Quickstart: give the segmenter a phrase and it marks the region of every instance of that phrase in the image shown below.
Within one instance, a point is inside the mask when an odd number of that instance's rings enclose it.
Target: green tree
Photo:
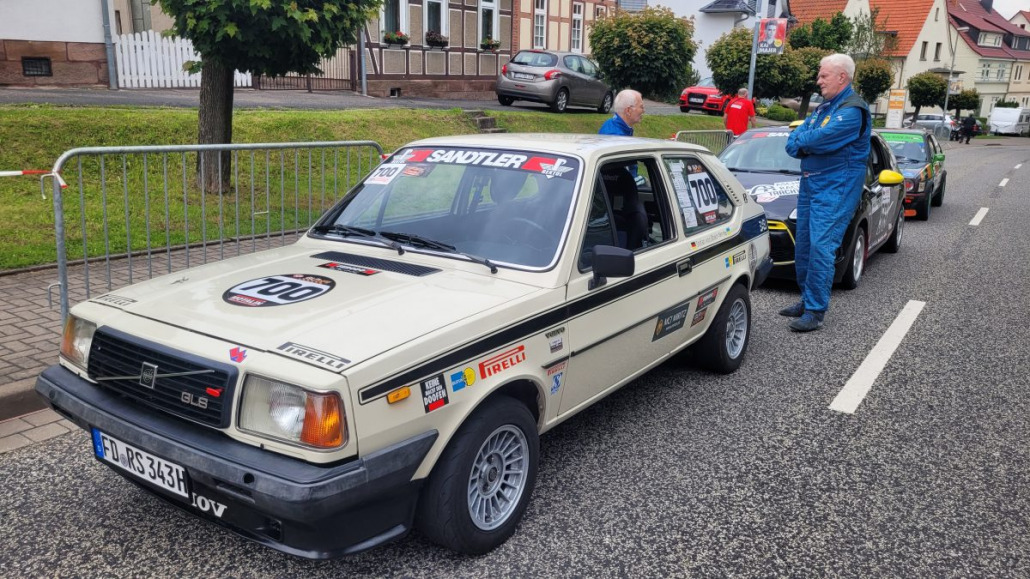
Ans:
[[[617,88],[631,88],[650,98],[673,101],[692,74],[691,64],[698,45],[693,39],[693,20],[677,17],[668,8],[647,8],[639,13],[618,12],[613,16],[595,21],[590,34],[592,52],[610,84]]]
[[[980,105],[980,96],[976,88],[961,91],[960,93],[949,98],[949,105],[955,112],[955,118],[960,117],[963,110],[975,111],[979,109]]]
[[[803,76],[804,81],[800,89],[800,104],[798,112],[798,118],[805,118],[810,104],[811,97],[813,93],[819,92],[819,88],[816,82],[820,65],[821,59],[831,53],[832,50],[813,47],[805,47],[794,51],[801,59],[808,71],[807,75]]]
[[[805,24],[794,28],[790,31],[788,42],[791,47],[796,49],[807,48],[817,48],[835,52],[841,51],[851,39],[853,26],[851,21],[838,11],[829,22],[818,18],[810,24]]]
[[[715,41],[708,50],[706,56],[716,86],[723,94],[734,94],[739,88],[747,86],[752,44],[752,31],[746,28],[737,28]],[[789,49],[780,55],[757,55],[753,98],[774,98],[780,96],[794,96],[801,93],[802,87],[809,78],[814,79],[815,74],[805,63],[800,53]]]
[[[157,0],[164,11],[173,17],[175,34],[190,40],[202,59],[191,68],[202,73],[199,101],[198,141],[202,144],[232,143],[233,80],[234,70],[274,76],[294,72],[305,74],[321,72],[316,68],[321,58],[334,55],[340,46],[354,42],[356,29],[367,20],[370,10],[378,6],[379,0]],[[203,183],[210,186],[217,182],[219,156],[207,153],[204,157]],[[223,183],[228,180],[230,156],[225,152],[221,157]]]
[[[939,75],[929,72],[925,72],[909,77],[906,87],[909,94],[909,100],[915,108],[914,115],[918,115],[922,106],[942,106],[947,85],[946,81]]]
[[[877,8],[868,13],[862,11],[855,17],[851,19],[852,31],[850,39],[844,47],[844,51],[853,57],[856,61],[871,58],[882,59],[888,57],[897,47],[897,36],[885,33],[888,23],[886,17],[881,21],[879,17],[879,9]]]
[[[893,71],[889,63],[880,59],[868,59],[857,63],[854,83],[855,89],[866,102],[872,104],[893,85]]]

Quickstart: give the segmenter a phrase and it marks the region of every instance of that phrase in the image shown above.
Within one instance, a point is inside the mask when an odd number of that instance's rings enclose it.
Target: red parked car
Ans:
[[[680,98],[680,111],[686,113],[693,109],[703,111],[709,114],[722,114],[725,107],[731,96],[722,94],[715,86],[712,76],[703,79],[696,85],[683,89]]]

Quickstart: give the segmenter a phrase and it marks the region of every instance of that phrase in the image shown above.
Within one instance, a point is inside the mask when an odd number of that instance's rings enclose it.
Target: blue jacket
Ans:
[[[621,117],[616,114],[601,126],[598,134],[607,135],[614,135],[633,136],[633,128],[626,124]]]
[[[801,159],[801,168],[807,178],[817,177],[815,181],[839,187],[844,183],[845,173],[865,172],[870,149],[871,123],[867,105],[853,90],[849,85],[831,100],[823,103],[798,127],[790,134],[785,151],[792,157]]]

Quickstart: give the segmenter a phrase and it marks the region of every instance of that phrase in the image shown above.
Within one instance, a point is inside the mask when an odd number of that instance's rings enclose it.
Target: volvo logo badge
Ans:
[[[150,389],[154,389],[156,381],[158,365],[143,361],[140,372],[139,384]]]

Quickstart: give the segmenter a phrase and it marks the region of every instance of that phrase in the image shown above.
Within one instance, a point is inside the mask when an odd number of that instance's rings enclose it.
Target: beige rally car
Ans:
[[[386,159],[294,245],[202,266],[118,290],[74,306],[65,326],[59,363],[42,373],[35,388],[60,412],[91,433],[95,457],[122,476],[201,518],[220,524],[258,542],[302,557],[323,558],[357,552],[400,537],[416,524],[431,539],[458,552],[482,554],[511,536],[530,500],[537,472],[538,436],[690,345],[698,361],[715,372],[734,372],[745,355],[751,328],[750,292],[771,270],[766,215],[708,150],[683,143],[626,137],[545,134],[447,137],[413,142]]]

